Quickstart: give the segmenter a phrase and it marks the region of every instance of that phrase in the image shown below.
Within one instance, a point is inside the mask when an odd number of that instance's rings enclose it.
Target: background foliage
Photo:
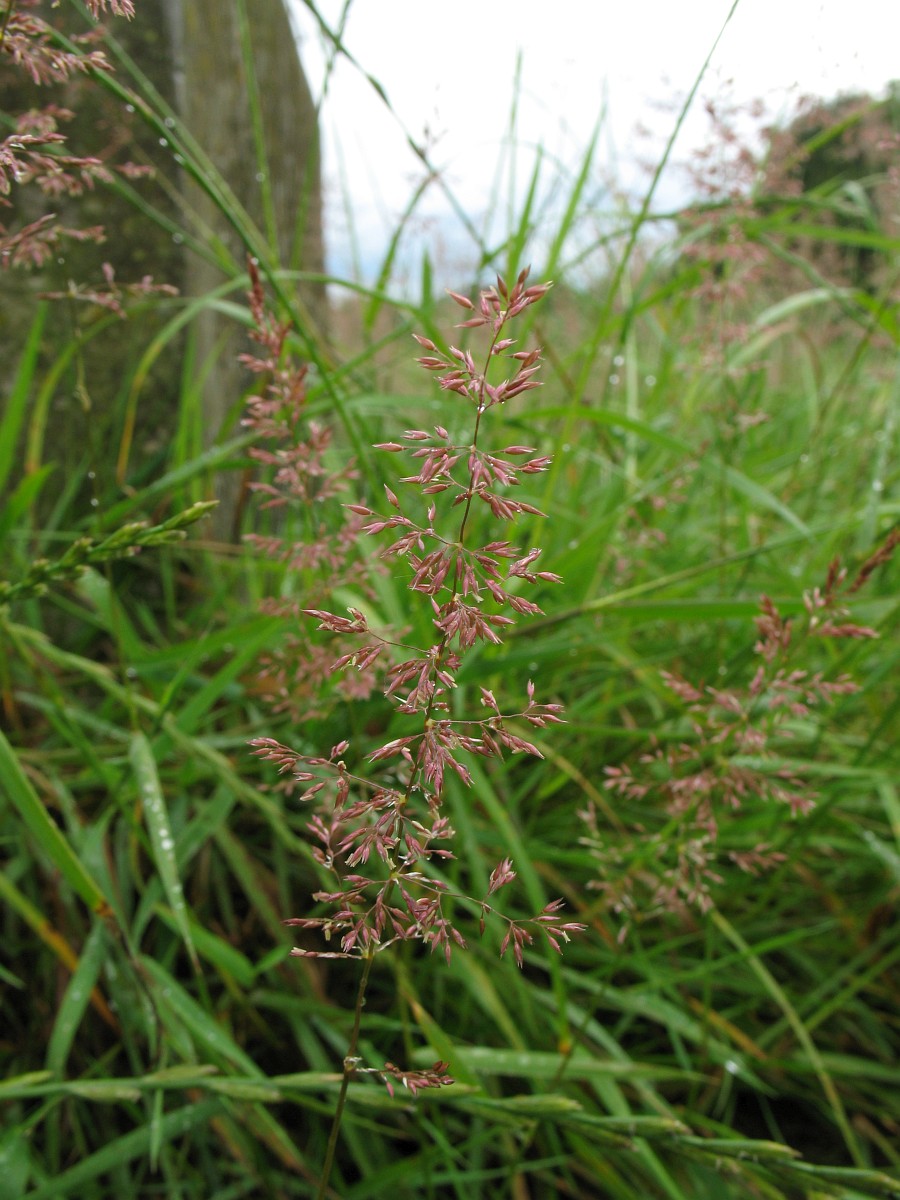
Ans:
[[[531,264],[556,286],[518,336],[545,348],[544,390],[509,402],[495,444],[524,443],[554,457],[551,470],[518,492],[548,517],[519,516],[516,538],[565,582],[536,596],[547,614],[468,658],[456,695],[460,714],[477,704],[479,687],[518,697],[529,679],[566,708],[567,725],[534,734],[545,758],[472,765],[473,787],[450,790],[457,858],[443,869],[454,888],[479,895],[499,858],[515,861],[514,915],[526,916],[558,896],[589,929],[558,958],[539,947],[521,971],[467,912],[469,949],[445,963],[409,946],[377,960],[362,1029],[365,1060],[421,1067],[447,1060],[456,1084],[410,1099],[363,1077],[351,1085],[331,1193],[338,1196],[858,1197],[898,1195],[898,888],[900,884],[895,563],[898,391],[896,160],[870,150],[892,136],[892,107],[836,105],[772,139],[766,159],[722,156],[698,177],[698,201],[673,221],[654,210],[655,175],[643,200],[600,223],[586,205],[594,148],[576,177],[552,181],[567,197],[548,240],[539,166],[500,248],[481,247],[472,286]],[[429,621],[408,607],[405,580],[360,539],[345,572],[210,539],[201,521],[217,470],[259,479],[252,428],[204,450],[196,429],[198,384],[190,337],[199,302],[144,295],[123,321],[98,301],[60,337],[59,308],[36,302],[12,359],[0,437],[0,622],[2,911],[0,1176],[9,1198],[314,1196],[357,993],[352,963],[292,959],[284,918],[311,912],[319,878],[307,835],[307,812],[247,750],[251,737],[272,736],[314,755],[348,735],[360,754],[390,737],[398,717],[377,692],[357,699],[322,681],[301,606],[364,607],[373,621],[429,637]],[[292,299],[296,275],[261,262],[268,295],[280,318],[295,321],[286,349],[296,362],[312,358],[303,420],[329,424],[333,468],[355,457],[358,499],[377,508],[394,463],[366,449],[407,429],[455,422],[455,406],[411,369],[413,330],[442,342],[458,312],[435,291],[426,257],[416,297],[391,294],[392,245],[376,288],[342,280],[333,340],[313,342]],[[245,493],[244,529],[293,547],[340,526],[340,515],[295,502],[276,514]],[[170,429],[137,459],[122,455],[149,370],[161,361],[179,391]],[[88,389],[77,463],[55,477],[43,434],[55,398]],[[211,302],[248,329],[247,278],[238,272]],[[117,387],[106,384],[82,355],[87,340],[102,358],[127,344]],[[838,174],[795,166],[860,135]],[[791,627],[754,624],[763,594]],[[190,140],[176,123],[169,134],[190,165]],[[766,691],[754,681],[775,640]]]

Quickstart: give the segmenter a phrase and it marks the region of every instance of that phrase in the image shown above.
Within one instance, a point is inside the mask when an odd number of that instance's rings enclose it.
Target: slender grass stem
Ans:
[[[316,1200],[325,1200],[337,1145],[347,1099],[347,1092],[358,1061],[356,1054],[359,1047],[359,1032],[362,1021],[362,1012],[366,1002],[366,990],[369,985],[369,977],[375,957],[374,950],[366,955],[356,994],[356,1006],[353,1013],[353,1028],[344,1058],[344,1070],[331,1124],[331,1131],[328,1136],[328,1145],[325,1151],[325,1160],[322,1164],[322,1176],[316,1196]]]

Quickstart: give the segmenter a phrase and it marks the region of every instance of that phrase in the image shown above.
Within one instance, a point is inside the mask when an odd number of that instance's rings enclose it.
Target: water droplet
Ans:
[[[533,672],[538,670],[539,663],[533,661],[528,664],[528,669]]]
[[[175,162],[181,165],[185,162],[184,158],[181,154],[175,153],[174,158]]]
[[[264,182],[266,178],[265,174],[262,172],[257,172],[255,178],[258,183]]]
[[[656,385],[657,379],[653,374],[649,374],[645,376],[644,382],[647,387],[652,387]]]
[[[625,360],[622,355],[616,355],[613,359],[613,363],[615,366],[620,367],[624,365]]]
[[[740,1069],[739,1064],[733,1060],[729,1059],[725,1061],[724,1066],[725,1071],[733,1075],[738,1073]]]
[[[619,382],[619,375],[614,373],[609,376],[609,383],[616,386]]]
[[[99,507],[99,503],[100,503],[98,498],[95,497],[91,499],[90,504],[93,507]]]
[[[135,106],[131,104],[125,104],[125,111],[129,113],[135,113]]]
[[[167,128],[174,128],[176,123],[173,117],[170,116],[165,118],[164,124],[165,124]]]
[[[172,242],[179,245],[183,243],[184,239],[183,235],[179,233],[172,234]]]
[[[92,470],[88,470],[87,475],[88,479],[92,479],[92,480],[96,478],[96,472]]]
[[[720,664],[718,668],[718,674],[723,677],[727,672],[727,668],[724,664]]]
[[[132,667],[127,667],[125,673],[127,678],[134,679],[138,677],[138,672],[136,668]]]
[[[568,548],[573,549],[577,548],[578,544],[577,539],[571,539],[568,544]]]
[[[872,482],[872,490],[878,493],[882,492],[884,486],[882,481],[877,479]]]
[[[162,136],[159,140],[159,145],[166,148],[169,144],[168,139]]]
[[[800,455],[799,461],[802,463],[805,463],[809,461],[809,456],[806,452]]]

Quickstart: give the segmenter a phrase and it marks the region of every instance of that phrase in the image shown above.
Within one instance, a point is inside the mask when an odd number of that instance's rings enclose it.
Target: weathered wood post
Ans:
[[[324,271],[318,116],[302,67],[284,0],[167,0],[177,105],[185,123],[259,230],[276,243],[272,248],[282,266],[319,274]],[[195,329],[198,365],[210,365],[203,391],[204,426],[209,443],[224,433],[236,400],[250,382],[236,359],[243,346],[243,335],[212,310],[201,315]],[[239,238],[207,195],[189,184],[186,195],[201,221],[240,263],[245,253]],[[204,296],[227,278],[215,264],[191,254],[186,262],[186,290],[193,296]],[[234,475],[222,475],[218,481],[220,506],[213,525],[217,536],[228,539],[233,536],[239,481]],[[313,328],[321,333],[327,324],[325,287],[320,282],[301,286],[297,297]],[[258,114],[258,128],[254,131],[254,106]]]

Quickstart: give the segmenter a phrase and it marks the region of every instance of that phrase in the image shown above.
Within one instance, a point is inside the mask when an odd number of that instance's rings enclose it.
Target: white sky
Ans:
[[[362,69],[381,83],[397,116],[392,116],[361,72],[339,59],[329,80],[322,110],[331,266],[341,274],[350,271],[351,222],[365,276],[370,274],[424,170],[406,143],[405,130],[416,139],[431,138],[431,159],[477,222],[490,204],[522,196],[537,144],[570,170],[577,169],[597,118],[605,113],[596,165],[597,180],[613,178],[628,189],[643,185],[635,160],[654,156],[673,128],[678,101],[688,93],[731,8],[732,0],[351,0],[315,0],[320,14],[334,29],[347,9],[343,41]],[[887,15],[896,0],[740,0],[705,76],[700,97],[720,95],[724,87],[735,101],[764,100],[769,120],[787,117],[802,93],[828,97],[854,89],[878,93],[900,73],[900,10],[890,30]],[[433,257],[464,258],[469,244],[437,188],[431,188],[420,210],[417,239],[408,245],[408,262],[417,258],[425,237],[433,243]],[[303,59],[315,96],[321,95],[325,68],[322,40],[304,0],[294,0]],[[517,53],[522,52],[518,110],[516,179],[492,191],[509,126]],[[699,97],[680,144],[680,158],[705,141],[707,128]],[[651,129],[652,142],[635,135],[639,125]],[[679,184],[671,181],[668,194],[674,200]]]

